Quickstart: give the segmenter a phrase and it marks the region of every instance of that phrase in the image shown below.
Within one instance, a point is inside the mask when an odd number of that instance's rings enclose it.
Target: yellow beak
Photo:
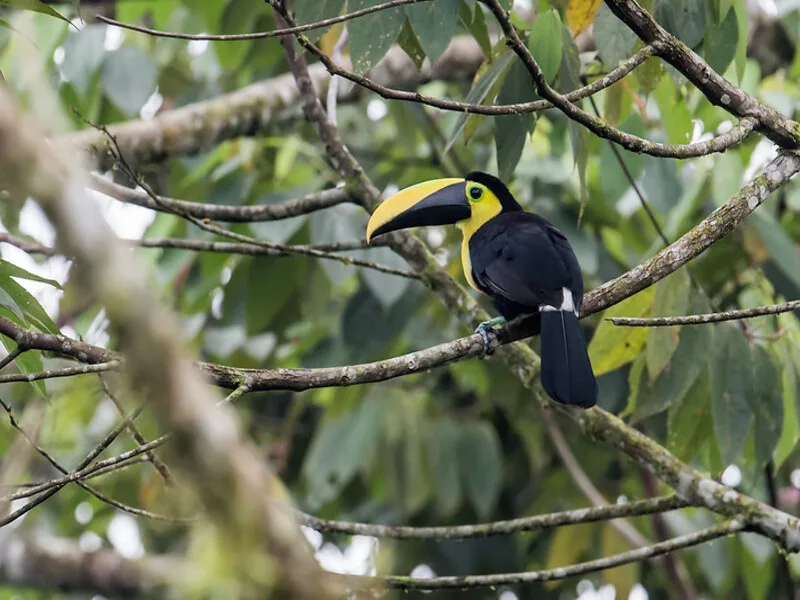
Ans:
[[[444,178],[423,182],[406,188],[381,203],[369,220],[366,233],[367,243],[376,237],[392,231],[414,227],[452,224],[471,217],[471,207],[466,195],[466,180],[462,178]]]

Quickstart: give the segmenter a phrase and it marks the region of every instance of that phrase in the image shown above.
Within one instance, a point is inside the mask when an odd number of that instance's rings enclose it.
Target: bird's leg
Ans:
[[[482,351],[479,357],[481,359],[492,353],[491,347],[490,345],[489,330],[495,326],[504,324],[507,320],[502,316],[498,316],[483,322],[476,328],[475,333],[480,333],[484,342]]]

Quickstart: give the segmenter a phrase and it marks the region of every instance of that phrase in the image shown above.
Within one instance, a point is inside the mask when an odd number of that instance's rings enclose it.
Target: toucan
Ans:
[[[366,236],[368,242],[386,233],[408,228],[454,224],[462,231],[461,260],[466,280],[471,287],[489,296],[500,316],[481,323],[476,332],[483,334],[485,355],[490,351],[489,329],[521,315],[532,315],[540,321],[532,328],[541,335],[541,376],[543,388],[550,397],[560,403],[588,408],[597,403],[597,386],[584,337],[578,322],[583,296],[583,278],[577,258],[567,239],[555,226],[539,215],[524,211],[505,184],[491,174],[475,171],[462,178],[446,178],[426,181],[401,190],[381,203],[368,221]]]

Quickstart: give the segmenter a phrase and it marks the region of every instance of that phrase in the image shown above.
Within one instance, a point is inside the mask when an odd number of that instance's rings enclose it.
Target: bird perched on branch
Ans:
[[[583,296],[582,274],[575,254],[565,236],[548,221],[537,214],[525,212],[502,181],[487,173],[473,172],[462,178],[449,178],[427,181],[402,190],[382,203],[369,220],[366,237],[368,242],[383,234],[412,227],[454,224],[463,232],[461,255],[465,278],[471,287],[489,296],[501,316],[485,321],[476,329],[484,338],[484,355],[490,351],[489,328],[521,315],[540,315],[542,385],[549,396],[560,403],[588,408],[596,404],[597,388],[585,340],[578,322]]]

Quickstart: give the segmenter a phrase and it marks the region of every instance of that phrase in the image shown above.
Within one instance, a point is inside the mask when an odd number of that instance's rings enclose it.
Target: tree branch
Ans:
[[[211,34],[188,34],[158,30],[126,23],[100,15],[96,16],[97,20],[110,25],[156,37],[188,40],[219,41],[227,42],[234,41],[261,39],[290,35],[321,28],[347,21],[366,15],[404,5],[425,2],[430,0],[390,0],[383,3],[361,9],[339,16],[326,19],[311,23],[264,32],[219,35]]]
[[[663,28],[635,0],[604,0],[610,10],[641,39],[647,44],[658,43],[657,54],[681,73],[690,81],[715,105],[723,108],[739,118],[751,117],[758,122],[758,130],[781,147],[789,149],[800,149],[800,125],[784,116],[776,110],[762,103],[727,81],[683,43]]]
[[[170,156],[198,154],[226,140],[239,137],[260,135],[274,123],[293,113],[300,100],[292,75],[288,73],[213,98],[161,113],[152,119],[126,122],[109,126],[109,130],[130,162],[135,165],[158,162]],[[393,46],[382,60],[370,71],[370,78],[395,88],[413,89],[430,80],[450,80],[472,77],[484,60],[483,52],[471,35],[456,36],[435,65],[418,70],[412,61],[399,46]],[[108,138],[94,128],[58,136],[55,140],[67,152],[76,150],[86,152],[86,160],[90,166],[102,169],[110,168],[114,162],[108,154]],[[326,94],[330,77],[323,65],[312,65],[308,75],[316,96]],[[339,102],[353,101],[361,91],[356,85],[340,86]]]
[[[554,104],[546,99],[528,102],[500,105],[488,105],[459,102],[420,94],[415,92],[393,89],[337,65],[335,61],[304,36],[298,36],[299,43],[307,50],[318,58],[332,76],[339,76],[348,80],[385,98],[419,103],[443,110],[490,116],[494,116],[537,112],[554,108]],[[649,45],[644,47],[611,72],[589,84],[568,93],[564,97],[572,102],[583,99],[609,87],[626,76],[655,53],[655,48]]]
[[[49,369],[44,371],[29,373],[13,373],[0,375],[0,384],[20,382],[30,382],[42,380],[105,372],[118,369],[121,363],[116,360],[94,364],[83,364],[76,366],[57,369]],[[66,341],[65,343],[69,344],[72,342]]]
[[[167,592],[166,585],[186,570],[186,562],[166,556],[149,556],[139,560],[129,560],[110,550],[82,551],[78,544],[68,540],[51,538],[42,543],[13,538],[0,545],[0,586],[23,587],[67,594],[101,595],[116,598],[149,597],[163,597]]]
[[[706,141],[682,145],[676,145],[652,142],[624,132],[613,127],[601,119],[590,114],[571,102],[564,96],[549,86],[545,75],[528,48],[519,36],[506,11],[497,0],[481,0],[494,15],[507,39],[509,45],[523,62],[531,75],[538,94],[549,101],[569,118],[579,123],[598,136],[616,143],[631,151],[662,157],[685,159],[723,151],[741,142],[759,123],[755,117],[743,117],[738,125],[726,133]]]
[[[596,507],[607,505],[607,501],[589,478],[574,455],[561,429],[551,414],[547,411],[541,411],[541,417],[544,423],[547,434],[553,444],[558,455],[574,483],[591,504]],[[645,547],[651,543],[634,527],[629,522],[622,519],[615,519],[609,523],[633,548]]]
[[[666,554],[679,549],[695,546],[721,537],[725,537],[743,530],[745,526],[743,522],[738,520],[732,520],[693,533],[677,537],[667,541],[600,559],[548,570],[530,572],[503,574],[438,577],[428,579],[394,576],[380,578],[389,588],[407,590],[423,590],[464,589],[505,585],[511,585],[558,580],[599,571]],[[357,578],[366,581],[371,581],[371,578]]]
[[[309,194],[274,204],[237,206],[201,203],[158,196],[156,201],[144,189],[127,187],[113,182],[98,174],[89,174],[89,184],[93,189],[121,202],[132,204],[162,212],[184,214],[199,219],[207,219],[224,222],[259,222],[279,220],[307,214],[344,203],[357,202],[346,188],[340,187]]]
[[[756,307],[748,309],[732,310],[723,312],[700,314],[684,316],[655,317],[649,318],[612,317],[605,319],[618,326],[639,327],[654,327],[684,325],[695,325],[751,318],[778,314],[796,310],[800,310],[800,299],[780,304]]]
[[[364,535],[380,538],[401,540],[446,539],[466,539],[508,535],[582,523],[602,521],[624,517],[633,517],[674,510],[689,506],[677,496],[664,496],[664,497],[613,505],[606,505],[480,524],[431,527],[413,527],[389,525],[378,525],[321,519],[304,513],[294,512],[298,523],[323,533],[339,533],[349,535]]]
[[[34,123],[20,113],[6,89],[0,96],[0,166],[12,198],[35,197],[56,228],[58,245],[66,254],[76,257],[75,281],[103,304],[125,357],[125,367],[133,388],[151,401],[154,410],[172,430],[179,451],[171,455],[176,467],[193,476],[188,478],[214,525],[219,540],[235,550],[224,567],[251,594],[271,590],[287,599],[326,598],[334,592],[330,582],[323,574],[293,522],[276,512],[270,503],[274,483],[273,476],[250,445],[240,440],[236,424],[228,409],[214,409],[213,397],[191,370],[176,339],[182,339],[171,317],[153,299],[147,278],[129,263],[129,254],[85,196],[85,184],[54,146],[47,143]],[[273,566],[269,577],[252,569]]]
[[[420,279],[419,275],[411,271],[392,267],[372,261],[334,253],[327,250],[320,249],[315,245],[286,245],[248,238],[241,236],[249,241],[240,243],[207,241],[175,238],[124,240],[132,243],[137,246],[147,248],[169,248],[195,251],[258,256],[306,256],[330,260],[335,260],[345,265],[365,268],[388,274],[411,279]],[[361,248],[364,244],[360,240],[357,244],[348,242],[341,250],[347,250]]]
[[[592,314],[609,307],[659,281],[702,253],[710,246],[723,238],[739,225],[774,191],[785,183],[800,170],[800,153],[785,151],[767,164],[762,172],[696,226],[672,244],[650,259],[622,275],[599,286],[585,296],[583,307],[583,317]]]

